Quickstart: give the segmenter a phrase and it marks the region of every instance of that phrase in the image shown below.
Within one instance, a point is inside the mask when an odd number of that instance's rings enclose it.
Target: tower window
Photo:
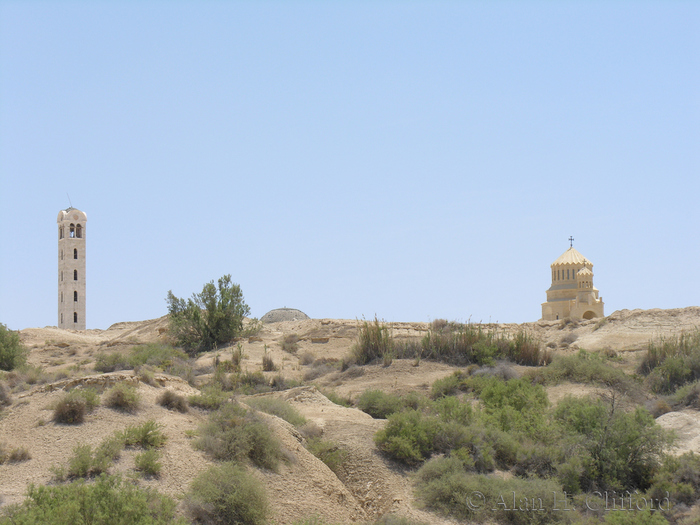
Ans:
[[[82,238],[82,228],[81,224],[77,224],[76,235],[77,238]]]
[[[63,239],[64,235],[64,230],[63,226],[59,226],[59,239]]]
[[[60,280],[63,281],[63,271],[61,271],[60,276]]]
[[[60,260],[63,260],[64,256],[63,248],[62,250],[61,248],[60,255]]]
[[[78,259],[78,252],[77,248],[75,249],[74,250],[74,259]]]
[[[74,238],[75,236],[75,225],[71,223],[69,229],[69,236],[70,238]]]
[[[72,322],[77,323],[78,321],[78,316],[77,312],[74,312],[74,317],[73,315],[74,321]]]
[[[74,291],[74,302],[77,302],[78,300],[78,292],[76,291]]]
[[[65,302],[64,301],[64,297],[63,292],[61,292],[60,299],[61,303]]]
[[[63,313],[61,313],[60,321],[62,325],[64,321]]]
[[[571,279],[570,278],[570,272],[569,274],[570,270],[568,268],[567,270],[567,280]]]
[[[77,281],[78,279],[78,271],[76,270],[74,270],[74,280]]]

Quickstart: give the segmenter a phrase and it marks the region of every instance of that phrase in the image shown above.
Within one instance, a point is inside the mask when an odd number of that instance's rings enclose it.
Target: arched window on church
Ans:
[[[77,269],[75,270],[74,271],[74,280],[77,281],[78,279],[78,273]]]
[[[59,226],[59,239],[63,239],[64,235],[64,230],[63,226]]]
[[[74,238],[75,236],[75,225],[72,223],[71,222],[69,229],[69,236],[70,238]]]
[[[77,323],[78,321],[78,316],[77,312],[74,312],[74,323]]]
[[[78,292],[76,291],[74,291],[74,302],[77,302],[78,300]]]
[[[75,249],[74,250],[74,259],[78,259],[78,252],[77,248]]]
[[[76,237],[78,238],[82,238],[82,228],[81,224],[77,224],[76,231]]]

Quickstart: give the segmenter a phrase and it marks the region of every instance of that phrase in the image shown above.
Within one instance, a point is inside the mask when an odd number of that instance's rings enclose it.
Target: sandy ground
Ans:
[[[36,385],[12,394],[13,404],[0,412],[0,442],[10,447],[23,446],[32,454],[29,461],[0,465],[0,496],[4,504],[21,501],[29,483],[53,483],[52,467],[65,464],[77,445],[87,443],[94,445],[123,427],[153,419],[162,425],[169,441],[163,450],[161,477],[139,482],[174,496],[183,494],[194,477],[213,462],[192,447],[192,434],[205,419],[207,413],[194,409],[186,414],[169,411],[155,402],[165,388],[189,395],[198,391],[178,377],[158,375],[159,385],[153,386],[139,382],[132,371],[98,374],[93,370],[96,354],[126,350],[137,344],[165,341],[167,318],[139,322],[118,323],[106,330],[68,331],[53,327],[22,329],[20,338],[31,351],[29,361],[58,378],[48,384]],[[403,394],[416,391],[427,394],[433,382],[454,372],[457,367],[425,361],[394,360],[390,366],[370,365],[346,373],[330,372],[291,390],[269,394],[288,400],[299,412],[322,429],[324,439],[333,440],[348,452],[348,462],[337,476],[304,448],[304,439],[295,428],[277,417],[264,415],[284,446],[286,457],[278,472],[253,471],[268,488],[274,523],[289,524],[314,515],[333,523],[362,523],[391,512],[438,525],[454,523],[415,508],[411,472],[386,459],[375,446],[372,436],[385,424],[356,409],[333,404],[322,392],[332,391],[342,397],[356,399],[368,388]],[[633,371],[640,352],[654,338],[670,336],[700,326],[700,307],[682,309],[617,311],[605,319],[572,324],[557,322],[493,325],[492,329],[513,333],[523,329],[537,336],[552,352],[570,353],[579,349],[615,351],[624,359],[620,366]],[[243,370],[260,371],[263,353],[271,355],[279,370],[266,376],[281,375],[301,382],[312,366],[300,364],[300,356],[308,354],[334,362],[347,356],[355,340],[360,322],[355,320],[318,319],[267,324],[258,336],[239,342],[244,351]],[[81,426],[56,425],[52,420],[52,404],[77,382],[107,386],[121,380],[135,383],[142,398],[140,410],[132,416],[100,405]],[[676,452],[700,451],[700,418],[695,410],[666,413],[657,420],[663,427],[674,429],[679,437]],[[601,393],[595,386],[560,384],[547,389],[552,404],[569,394],[578,396]],[[392,323],[392,334],[397,337],[420,337],[428,331],[427,323]],[[228,360],[235,344],[201,356],[195,364],[205,375],[217,357]],[[113,469],[132,474],[134,451],[126,451]],[[300,338],[296,355],[283,351],[280,343],[291,333]]]

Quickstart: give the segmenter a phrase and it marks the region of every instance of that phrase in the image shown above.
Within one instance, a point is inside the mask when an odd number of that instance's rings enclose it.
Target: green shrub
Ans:
[[[135,368],[130,362],[129,356],[124,352],[118,351],[110,353],[101,352],[97,354],[94,367],[95,371],[105,373],[123,370],[129,370]]]
[[[265,397],[252,397],[245,401],[249,406],[257,410],[271,414],[281,418],[293,425],[297,427],[304,425],[307,421],[296,409],[287,402],[279,398]]]
[[[561,400],[553,414],[556,421],[567,431],[575,435],[580,457],[585,462],[579,485],[585,490],[595,487],[600,487],[616,489],[635,487],[645,490],[650,485],[653,472],[658,466],[664,450],[672,443],[672,434],[658,426],[647,409],[639,407],[633,412],[627,413],[620,408],[618,400],[613,399],[608,403],[588,397],[584,398],[574,398],[569,396]]]
[[[358,408],[376,419],[385,419],[390,415],[403,409],[404,405],[400,396],[385,393],[379,390],[367,390],[362,394],[358,400]]]
[[[186,398],[170,390],[165,390],[159,397],[157,401],[158,404],[170,410],[176,410],[182,413],[187,413],[189,408],[188,402]]]
[[[473,420],[474,412],[470,404],[463,402],[452,396],[448,396],[439,399],[432,404],[432,410],[437,413],[441,420],[445,422],[455,422],[464,425],[470,424]]]
[[[220,344],[228,343],[243,331],[243,320],[250,312],[249,307],[244,301],[240,286],[231,282],[231,275],[225,275],[218,280],[218,288],[212,281],[204,285],[202,292],[193,294],[192,298],[186,301],[173,295],[172,291],[168,292],[167,298],[169,314],[169,330],[172,337],[183,347],[192,354],[213,349]]]
[[[193,481],[185,498],[185,505],[189,514],[195,521],[203,523],[213,523],[225,525],[265,525],[268,512],[268,502],[263,486],[256,478],[247,473],[243,467],[227,462],[220,466],[215,466],[202,473]]]
[[[199,438],[195,443],[196,447],[203,450],[217,460],[238,462],[248,458],[258,467],[275,470],[281,457],[281,451],[279,443],[265,423],[252,410],[248,410],[236,404],[227,403],[216,411],[211,413],[208,421],[200,427]]]
[[[191,406],[208,410],[215,410],[222,406],[230,397],[230,395],[224,392],[219,384],[216,384],[203,387],[200,394],[189,396],[188,401]]]
[[[133,413],[138,410],[140,402],[140,396],[134,387],[125,383],[116,383],[105,395],[105,404],[109,407],[126,412]]]
[[[355,362],[360,365],[366,364],[393,354],[393,341],[389,328],[375,317],[374,321],[370,323],[364,320],[359,329],[358,340],[351,350],[352,355]]]
[[[568,520],[567,512],[558,511],[552,500],[552,494],[562,494],[562,487],[552,480],[510,478],[509,480],[467,473],[457,458],[435,458],[425,463],[417,473],[416,493],[420,503],[427,508],[458,519],[473,522],[489,522],[518,525],[528,525],[558,523]]]
[[[591,353],[580,349],[576,354],[556,356],[548,366],[531,373],[529,377],[534,377],[547,384],[556,384],[566,380],[577,383],[590,384],[595,384],[612,387],[621,392],[633,392],[637,388],[632,378],[628,376],[621,370],[610,366],[609,360],[599,353]]]
[[[326,465],[332,471],[337,475],[341,475],[343,467],[348,457],[348,453],[335,442],[318,438],[312,438],[307,441],[306,447],[309,451]]]
[[[423,415],[420,411],[410,409],[390,415],[384,428],[378,431],[374,438],[379,448],[393,458],[404,462],[410,465],[418,464],[428,458],[433,452],[435,439],[441,428],[439,421],[436,417]]]
[[[441,379],[436,380],[431,387],[431,398],[436,399],[446,396],[451,396],[456,394],[463,388],[465,376],[464,372],[460,371],[455,371],[454,373]]]
[[[690,452],[677,457],[669,455],[664,456],[662,465],[655,471],[651,486],[646,494],[655,500],[662,500],[666,497],[668,492],[669,499],[675,503],[682,503],[689,506],[694,505],[700,498],[700,455]]]
[[[116,476],[101,475],[94,483],[86,484],[80,480],[66,485],[40,486],[30,485],[27,494],[27,499],[21,504],[10,506],[5,512],[5,516],[0,518],[0,525],[72,525],[80,523],[95,525],[184,525],[185,521],[175,516],[176,501],[151,489],[143,489]]]
[[[8,329],[6,325],[0,323],[0,370],[10,371],[25,364],[28,352],[22,344],[18,332]]]
[[[136,470],[143,472],[146,475],[156,477],[161,473],[162,465],[159,460],[160,458],[160,452],[156,449],[148,449],[139,454],[136,455],[134,459]]]
[[[9,388],[6,387],[4,383],[0,382],[0,411],[4,407],[12,404],[12,401],[10,393]]]
[[[139,425],[133,425],[126,428],[120,435],[124,445],[132,447],[137,446],[144,449],[159,448],[165,445],[167,438],[162,432],[163,425],[157,423],[153,420],[149,420]]]
[[[54,474],[58,480],[81,478],[86,478],[98,475],[104,472],[110,467],[112,460],[104,453],[100,454],[97,450],[93,451],[91,445],[86,444],[76,446],[73,450],[73,454],[68,461],[67,467],[59,467],[53,469]]]

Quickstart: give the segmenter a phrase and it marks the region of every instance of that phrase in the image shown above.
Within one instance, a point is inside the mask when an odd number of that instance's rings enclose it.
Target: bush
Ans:
[[[11,405],[12,402],[9,389],[3,384],[5,383],[0,382],[0,411],[3,407]]]
[[[455,458],[436,458],[428,462],[418,471],[416,492],[420,503],[426,507],[437,512],[471,522],[488,522],[518,525],[527,525],[559,523],[568,519],[567,512],[559,511],[552,501],[552,494],[562,494],[562,487],[552,480],[531,479],[525,480],[514,478],[507,480],[481,475],[476,475],[465,472],[460,461]],[[513,497],[517,498],[514,506]]]
[[[224,392],[219,384],[215,384],[202,387],[200,394],[193,395],[188,398],[188,401],[191,406],[208,410],[215,410],[222,406],[231,396]]]
[[[166,390],[161,394],[157,400],[158,404],[170,410],[176,410],[182,413],[187,413],[189,408],[187,399],[171,390]]]
[[[410,465],[414,465],[420,463],[429,457],[434,450],[434,444],[436,436],[441,429],[438,419],[432,416],[424,416],[420,411],[409,409],[390,415],[384,428],[378,431],[374,438],[379,448],[393,458],[404,462]]]
[[[284,337],[281,343],[282,350],[292,354],[296,354],[298,350],[298,343],[300,339],[297,334],[289,334]]]
[[[585,490],[595,487],[617,489],[637,487],[643,490],[650,486],[652,474],[658,466],[664,450],[672,443],[672,435],[657,425],[650,413],[644,408],[638,407],[634,412],[626,413],[619,407],[619,400],[612,398],[608,403],[590,398],[574,398],[569,396],[560,401],[554,412],[554,418],[567,431],[578,436],[577,443],[584,468],[580,480],[581,487]]]
[[[134,459],[135,465],[135,469],[142,472],[146,475],[156,477],[159,475],[163,465],[159,462],[160,456],[160,452],[155,449],[144,450],[142,453],[136,455]]]
[[[24,447],[18,447],[10,449],[5,443],[0,442],[0,465],[7,463],[15,463],[25,461],[31,460],[31,455],[28,450]]]
[[[686,383],[700,379],[700,328],[690,332],[684,332],[676,336],[650,341],[646,352],[638,368],[641,374],[648,375],[647,382],[652,391],[659,393],[671,393]]]
[[[129,370],[135,368],[130,362],[129,356],[125,352],[117,351],[118,352],[107,353],[101,352],[97,354],[94,367],[94,371],[105,373],[123,370]]]
[[[87,408],[85,399],[76,395],[71,395],[70,393],[63,396],[55,405],[53,418],[56,423],[67,424],[79,424],[83,423]]]
[[[393,354],[393,340],[391,336],[389,328],[375,317],[374,321],[370,323],[364,320],[359,329],[358,340],[352,349],[352,356],[357,364],[362,365],[369,363],[381,358],[382,359]]]
[[[175,517],[176,501],[153,490],[141,488],[116,476],[101,475],[94,483],[89,484],[79,481],[65,485],[49,486],[30,486],[27,492],[27,498],[22,504],[14,505],[7,509],[5,517],[0,517],[0,524],[43,525],[49,523],[53,525],[71,525],[79,523],[89,523],[93,525],[172,525],[177,524],[184,525],[184,520]]]
[[[312,438],[307,441],[306,447],[313,455],[319,459],[332,471],[339,476],[342,472],[342,468],[346,461],[348,456],[347,451],[341,448],[334,442],[317,438]]]
[[[22,344],[18,332],[8,329],[6,325],[0,323],[0,370],[10,371],[25,364],[28,352]]]
[[[622,392],[630,392],[637,389],[634,381],[621,370],[610,366],[605,357],[598,353],[591,353],[580,349],[575,355],[556,356],[549,366],[531,373],[529,375],[547,384],[556,384],[566,380],[573,382],[587,384],[597,384],[611,387]]]
[[[262,359],[262,370],[268,372],[277,370],[276,366],[271,355],[266,351],[264,352]]]
[[[125,446],[138,446],[144,449],[159,448],[165,445],[167,438],[161,431],[163,426],[157,423],[153,420],[148,420],[142,424],[127,427],[120,435]]]
[[[240,286],[231,282],[231,275],[225,275],[218,280],[218,288],[212,281],[204,285],[202,292],[194,295],[186,301],[173,295],[172,291],[168,292],[167,298],[169,314],[169,331],[178,344],[192,354],[213,349],[218,345],[229,342],[242,332],[243,326],[243,320],[250,312],[248,305],[244,301]]]
[[[248,458],[258,467],[275,470],[281,456],[281,451],[279,443],[265,423],[252,411],[232,403],[228,403],[209,415],[209,421],[200,427],[199,437],[195,444],[196,447],[203,450],[217,460],[238,462]]]
[[[269,397],[253,397],[248,399],[244,402],[254,409],[274,415],[283,419],[296,427],[304,425],[307,421],[298,411],[287,402],[281,399]]]
[[[242,467],[231,463],[225,463],[220,466],[213,467],[197,476],[191,485],[188,493],[185,498],[185,505],[190,516],[197,522],[227,525],[263,525],[266,521],[268,510],[267,498],[263,486]]]
[[[390,415],[403,409],[404,405],[401,398],[395,395],[385,393],[379,390],[366,390],[360,397],[358,401],[358,408],[376,419],[385,419]]]
[[[105,403],[108,407],[127,412],[132,413],[136,412],[139,407],[140,401],[140,396],[133,386],[122,383],[118,383],[105,394]]]

